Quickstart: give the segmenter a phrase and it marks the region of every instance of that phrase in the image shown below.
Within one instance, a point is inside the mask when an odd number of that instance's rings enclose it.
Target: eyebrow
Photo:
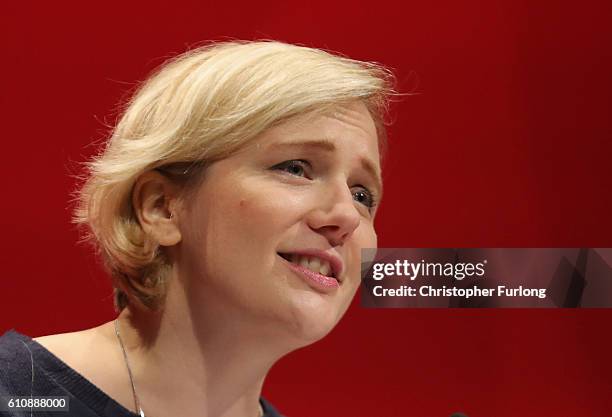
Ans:
[[[274,144],[276,146],[286,148],[294,147],[319,149],[328,152],[335,152],[337,148],[333,142],[325,139],[318,140],[311,140],[291,142],[285,142]],[[381,177],[373,162],[369,159],[361,157],[360,160],[361,167],[375,179],[379,194],[377,198],[381,198],[383,189]]]

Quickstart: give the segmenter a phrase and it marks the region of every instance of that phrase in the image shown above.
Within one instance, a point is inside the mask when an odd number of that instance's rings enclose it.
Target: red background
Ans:
[[[611,103],[612,99],[612,38],[609,1],[548,2],[468,0],[401,3],[313,2],[290,3],[176,2],[155,4],[151,2],[9,2],[3,6],[2,30],[3,203],[1,212],[3,275],[0,285],[0,332],[13,327],[32,336],[88,328],[113,318],[109,283],[89,249],[77,244],[77,233],[69,224],[69,195],[76,182],[69,176],[96,148],[89,143],[104,137],[106,124],[114,122],[114,108],[134,81],[141,80],[165,58],[203,40],[233,38],[270,38],[336,50],[354,58],[379,61],[395,69],[401,91],[417,93],[395,105],[385,177],[386,190],[377,225],[382,247],[612,247]],[[611,310],[362,310],[357,297],[345,320],[324,341],[286,356],[270,372],[263,393],[287,416],[445,416],[461,409],[471,417],[536,416],[608,416],[612,410]]]

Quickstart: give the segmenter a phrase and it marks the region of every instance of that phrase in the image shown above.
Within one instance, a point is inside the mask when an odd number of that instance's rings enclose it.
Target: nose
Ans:
[[[320,193],[318,197],[318,203],[314,209],[308,214],[307,222],[309,227],[316,232],[324,236],[330,243],[333,247],[343,245],[346,240],[350,237],[359,225],[361,220],[361,216],[355,205],[350,189],[344,184],[340,184],[342,185],[326,187]]]

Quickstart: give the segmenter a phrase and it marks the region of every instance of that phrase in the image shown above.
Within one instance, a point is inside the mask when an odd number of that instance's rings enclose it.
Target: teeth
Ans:
[[[292,263],[295,263],[314,272],[318,273],[322,275],[331,276],[331,267],[328,261],[323,260],[317,257],[311,257],[292,254],[290,258]]]
[[[321,262],[319,258],[312,258],[310,259],[309,268],[312,270],[316,272],[320,272],[320,270]]]
[[[310,269],[309,261],[307,257],[299,257],[297,263],[301,266]]]

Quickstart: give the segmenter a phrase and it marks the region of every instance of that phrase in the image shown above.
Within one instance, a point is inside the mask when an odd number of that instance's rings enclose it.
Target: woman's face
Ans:
[[[192,309],[202,318],[207,317],[222,324],[254,324],[282,337],[288,336],[304,345],[319,339],[332,329],[347,309],[360,282],[360,249],[378,245],[374,226],[375,205],[381,193],[378,143],[375,125],[364,104],[357,102],[339,108],[333,116],[302,116],[270,129],[232,156],[212,164],[205,172],[204,179],[181,216],[180,226],[182,235],[178,267],[186,283]]]

